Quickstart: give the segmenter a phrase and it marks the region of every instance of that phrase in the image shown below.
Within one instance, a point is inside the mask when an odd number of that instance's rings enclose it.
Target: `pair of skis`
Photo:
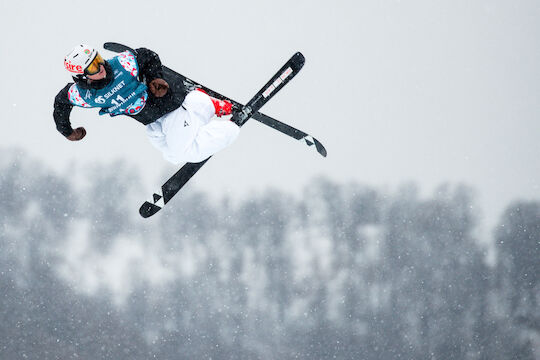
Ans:
[[[319,154],[326,157],[326,149],[318,140],[303,132],[257,111],[264,105],[291,80],[295,77],[305,63],[305,57],[297,51],[249,102],[243,105],[212,90],[164,66],[163,70],[180,79],[189,90],[200,88],[213,97],[230,101],[239,111],[234,113],[232,118],[240,127],[248,120],[252,118],[316,149]],[[139,213],[143,218],[147,218],[158,212],[189,180],[210,158],[198,163],[187,163],[166,181],[158,191],[154,193],[150,201],[146,201],[139,209]],[[104,44],[104,49],[116,52],[121,52],[129,50],[135,53],[133,49],[118,43],[108,42]]]

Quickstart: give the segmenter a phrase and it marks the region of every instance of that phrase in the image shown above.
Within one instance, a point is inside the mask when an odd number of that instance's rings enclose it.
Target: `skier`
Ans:
[[[183,83],[179,83],[172,77],[166,80],[159,57],[154,51],[139,47],[134,53],[126,51],[108,60],[104,60],[95,48],[82,44],[75,47],[64,59],[64,67],[72,76],[75,83],[68,83],[58,94],[55,99],[53,115],[57,130],[69,140],[78,141],[85,137],[86,131],[82,126],[73,130],[69,118],[73,106],[88,108],[101,108],[99,115],[109,114],[110,116],[127,115],[145,125],[148,138],[153,145],[162,152],[165,159],[175,164],[186,162],[200,162],[231,144],[239,135],[239,126],[230,120],[220,119],[223,115],[232,115],[233,107],[229,101],[212,98],[203,91],[199,89],[188,92]]]

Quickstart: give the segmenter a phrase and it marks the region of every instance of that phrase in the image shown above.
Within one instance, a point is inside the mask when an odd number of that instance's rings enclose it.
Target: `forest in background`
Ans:
[[[408,185],[393,193],[355,184],[339,184],[323,178],[313,180],[299,198],[274,189],[237,203],[224,199],[216,202],[200,191],[185,191],[152,221],[139,219],[130,202],[138,187],[137,173],[120,163],[89,168],[86,183],[79,184],[56,174],[21,153],[3,149],[0,164],[1,227],[0,232],[0,359],[432,359],[540,359],[540,201],[518,200],[508,205],[487,244],[476,237],[479,220],[473,189],[463,185],[443,185],[429,197],[421,196],[416,186]],[[113,254],[131,256],[127,270],[114,278],[110,270],[118,260]],[[120,279],[117,289],[124,289],[120,297],[110,285],[113,278]],[[488,262],[487,251],[494,251],[494,261]]]

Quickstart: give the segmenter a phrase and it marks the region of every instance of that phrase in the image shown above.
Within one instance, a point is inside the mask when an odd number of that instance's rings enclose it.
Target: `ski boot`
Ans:
[[[233,110],[233,104],[230,102],[226,100],[217,99],[207,94],[207,92],[200,88],[197,89],[197,90],[204,93],[208,95],[212,102],[214,106],[215,110],[215,115],[218,117],[229,115],[231,115]]]

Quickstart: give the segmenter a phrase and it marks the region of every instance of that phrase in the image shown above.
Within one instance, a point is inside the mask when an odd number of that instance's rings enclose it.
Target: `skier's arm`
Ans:
[[[136,51],[136,57],[139,68],[140,74],[142,79],[145,79],[148,84],[153,80],[157,78],[163,78],[162,69],[162,64],[158,55],[154,52],[148,49],[144,48],[137,48]]]
[[[145,48],[140,48],[136,50],[136,56],[139,67],[141,78],[145,80],[151,93],[157,97],[162,97],[167,93],[169,86],[167,82],[163,78],[162,64],[158,55],[154,52]]]
[[[69,102],[68,97],[68,91],[72,83],[70,83],[60,91],[55,98],[53,115],[57,130],[66,137],[70,135],[73,131],[70,121],[70,115],[73,105]]]
[[[86,134],[85,128],[78,128],[74,130],[71,126],[70,119],[70,115],[73,105],[69,102],[68,97],[68,91],[72,83],[70,83],[60,91],[55,98],[53,115],[57,130],[64,136],[68,139],[72,141],[76,141],[82,139]]]

